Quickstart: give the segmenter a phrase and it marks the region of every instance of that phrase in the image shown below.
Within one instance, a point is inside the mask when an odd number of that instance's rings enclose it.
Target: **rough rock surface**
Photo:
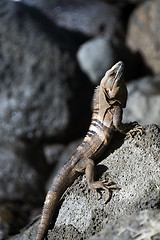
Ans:
[[[75,56],[76,45],[68,32],[55,26],[52,22],[34,8],[28,7],[21,3],[9,2],[0,0],[0,38],[1,42],[0,47],[0,78],[1,82],[0,95],[1,108],[0,109],[0,141],[11,141],[18,136],[25,139],[47,139],[56,137],[61,140],[66,138],[66,131],[69,136],[75,135],[79,131],[79,127],[88,122],[85,118],[89,115],[90,103],[92,88],[87,79],[81,72],[77,66]],[[83,91],[83,97],[80,96]]]
[[[88,239],[92,240],[129,240],[133,239],[140,240],[150,240],[148,239],[155,240],[159,240],[160,238],[160,211],[158,210],[148,209],[150,210],[144,210],[132,215],[121,219],[121,221],[117,221],[113,224],[112,225],[108,225],[102,232],[97,235]]]
[[[159,186],[160,166],[159,157],[160,159],[160,130],[156,125],[152,125],[144,127],[142,137],[137,133],[134,137],[124,140],[122,135],[116,134],[110,145],[110,147],[103,158],[104,160],[99,163],[97,167],[97,179],[112,179],[121,189],[113,191],[110,201],[106,204],[104,203],[106,198],[106,193],[102,191],[97,200],[94,192],[89,191],[86,183],[85,176],[80,176],[70,188],[66,192],[63,197],[62,205],[61,205],[55,225],[53,229],[48,231],[48,239],[86,239],[99,232],[109,224],[111,224],[122,217],[126,217],[141,210],[153,208],[157,208],[159,203],[159,192],[156,186]],[[11,240],[20,240],[35,239],[38,222],[36,222],[20,233],[19,235],[9,238]]]
[[[160,75],[157,75],[153,77],[145,77],[141,79],[133,81],[128,84],[127,83],[128,95],[127,106],[124,110],[124,114],[123,116],[124,122],[129,122],[133,120],[137,121],[141,124],[149,124],[154,123],[158,125],[160,125]]]
[[[133,52],[140,52],[142,55],[147,65],[156,73],[160,73],[160,31],[159,27],[160,17],[159,13],[160,11],[160,7],[159,0],[154,0],[150,1],[146,1],[138,7],[135,9],[130,18],[129,25],[128,23],[127,44]]]

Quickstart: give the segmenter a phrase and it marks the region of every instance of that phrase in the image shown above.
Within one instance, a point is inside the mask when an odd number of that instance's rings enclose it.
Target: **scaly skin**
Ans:
[[[108,195],[107,201],[109,198],[110,188],[116,188],[116,186],[109,183],[105,181],[94,181],[94,161],[100,157],[100,156],[109,144],[115,131],[117,130],[122,133],[126,134],[126,129],[125,125],[121,122],[122,118],[122,110],[126,105],[127,95],[127,91],[125,83],[122,77],[123,71],[123,63],[118,61],[111,69],[107,71],[104,77],[101,81],[99,86],[95,89],[94,104],[94,109],[91,124],[85,138],[81,144],[65,165],[61,168],[56,176],[53,180],[50,189],[47,194],[42,213],[41,219],[37,233],[36,240],[43,240],[46,235],[53,215],[61,197],[65,191],[74,181],[80,174],[85,171],[87,181],[89,188],[96,191],[101,188],[107,191]]]

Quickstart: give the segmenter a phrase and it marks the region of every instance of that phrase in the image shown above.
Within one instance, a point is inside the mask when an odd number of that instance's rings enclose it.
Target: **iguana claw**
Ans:
[[[136,121],[131,124],[134,125],[134,128],[130,129],[126,134],[126,135],[125,139],[132,138],[134,134],[138,132],[141,136],[143,133],[143,127],[140,125],[139,125]]]
[[[98,196],[98,189],[102,189],[106,191],[107,193],[107,198],[105,202],[106,203],[108,202],[111,196],[111,191],[109,190],[115,189],[119,189],[113,182],[104,180],[105,181],[100,181],[92,182],[94,183],[89,185],[90,189],[94,190],[96,193],[97,198]]]

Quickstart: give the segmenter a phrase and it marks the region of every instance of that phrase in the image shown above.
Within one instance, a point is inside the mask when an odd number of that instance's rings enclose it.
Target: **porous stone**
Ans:
[[[120,189],[112,192],[110,201],[106,204],[106,194],[103,190],[97,199],[94,192],[90,192],[87,186],[85,176],[80,176],[74,183],[65,193],[62,199],[63,200],[59,210],[57,220],[55,213],[54,220],[56,220],[54,228],[48,231],[48,239],[87,239],[104,229],[105,229],[109,223],[112,227],[116,220],[121,222],[121,217],[126,218],[130,215],[146,209],[157,208],[159,203],[159,190],[160,164],[159,160],[160,156],[160,129],[156,125],[152,125],[143,127],[143,133],[141,136],[138,132],[134,137],[124,140],[123,136],[119,134],[116,134],[107,151],[103,157],[104,160],[99,163],[97,167],[97,179],[108,179],[114,181]],[[18,240],[35,239],[38,223],[36,222],[18,235],[9,239]],[[153,218],[151,215],[150,224]]]
[[[160,211],[158,210],[152,209],[148,209],[139,212],[130,216],[125,217],[120,220],[122,221],[117,221],[111,225],[110,224],[101,232],[95,236],[88,239],[91,240],[107,240],[111,239],[118,240],[122,240],[127,239],[125,240],[134,239],[140,240],[141,239],[146,240],[150,239],[154,240],[158,240],[160,237],[160,230],[159,226],[160,222]]]

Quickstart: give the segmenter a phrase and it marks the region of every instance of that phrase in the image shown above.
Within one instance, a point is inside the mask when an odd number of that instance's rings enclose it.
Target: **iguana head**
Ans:
[[[126,106],[127,96],[127,91],[125,83],[122,74],[123,76],[123,73],[124,65],[122,61],[120,61],[117,63],[110,69],[105,73],[105,75],[101,81],[100,86],[102,89],[105,95],[106,101],[112,105],[116,101],[120,103],[123,108]]]

